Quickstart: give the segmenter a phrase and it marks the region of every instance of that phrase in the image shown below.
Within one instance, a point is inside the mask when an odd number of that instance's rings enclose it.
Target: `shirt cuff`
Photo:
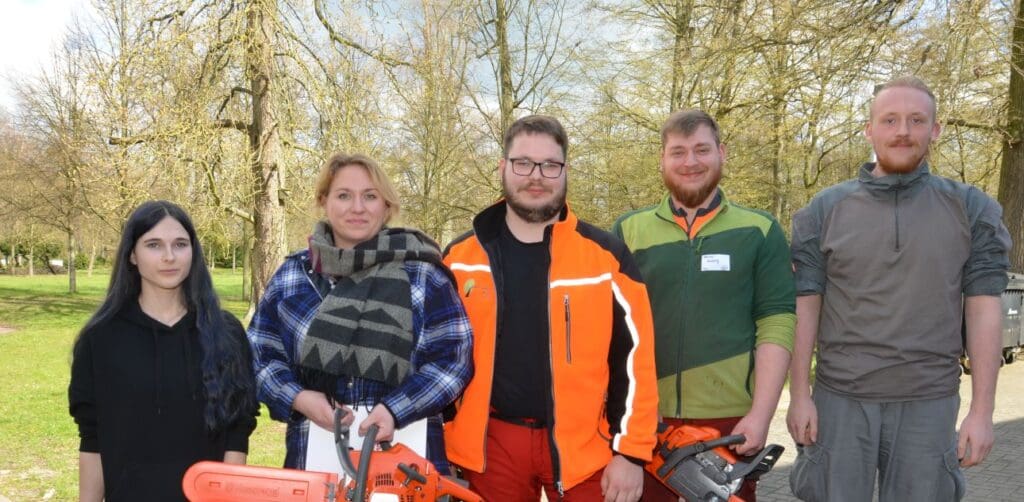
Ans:
[[[79,450],[80,452],[93,453],[100,453],[98,438],[94,437],[89,437],[87,438],[81,438]]]

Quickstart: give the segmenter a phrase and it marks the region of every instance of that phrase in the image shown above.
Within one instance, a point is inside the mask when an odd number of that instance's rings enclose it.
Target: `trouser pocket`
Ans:
[[[943,483],[937,488],[938,492],[936,500],[960,501],[966,494],[966,481],[962,471],[959,465],[959,460],[957,454],[957,448],[955,445],[943,454],[943,462],[945,470],[948,474],[948,482]]]
[[[798,453],[790,475],[790,486],[793,493],[798,499],[807,502],[827,501],[827,483],[828,453],[826,449],[816,444],[797,446]]]

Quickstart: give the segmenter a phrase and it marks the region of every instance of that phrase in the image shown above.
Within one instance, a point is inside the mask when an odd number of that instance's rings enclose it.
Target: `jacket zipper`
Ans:
[[[685,244],[689,249],[691,257],[691,263],[689,267],[686,267],[685,276],[684,291],[688,292],[694,281],[693,275],[696,267],[701,267],[700,263],[701,259],[700,255],[703,238],[701,237],[692,238],[688,235]],[[675,375],[675,391],[676,400],[675,417],[682,417],[682,372],[681,368]],[[676,358],[680,369],[682,366],[682,357],[685,352],[684,343],[684,337],[680,336],[678,339]],[[695,304],[699,299],[701,295],[694,295],[684,294],[679,296],[683,303],[680,307],[685,311],[686,307],[685,302],[685,298],[692,297]],[[689,316],[684,316],[684,332],[691,332],[688,325],[690,321]],[[700,306],[694,305],[694,311],[698,311]]]
[[[553,258],[552,253],[553,227],[549,227],[551,233],[547,233],[549,254],[548,263],[547,281],[548,285],[546,299],[547,313],[549,321],[549,359],[551,384],[550,408],[548,428],[548,433],[551,449],[553,478],[561,500],[564,496],[564,487],[561,479],[560,456],[555,435],[555,409],[556,405],[555,394],[555,371],[553,343],[551,335],[551,293],[550,289],[551,279],[551,271]],[[566,308],[568,310],[568,296],[565,296]],[[567,346],[567,358],[569,357]]]
[[[900,243],[899,220],[898,201],[899,189],[893,190],[894,198],[894,219],[895,241],[895,251],[900,251]]]
[[[569,294],[564,294],[564,310],[566,353],[566,362],[570,364],[572,363],[571,341],[571,326],[570,303]]]

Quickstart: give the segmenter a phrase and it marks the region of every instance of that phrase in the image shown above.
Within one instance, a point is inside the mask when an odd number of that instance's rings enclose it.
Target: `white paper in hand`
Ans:
[[[309,420],[309,429],[307,439],[305,470],[310,471],[336,473],[344,477],[344,472],[341,466],[336,450],[333,431],[325,430]],[[426,458],[427,419],[422,419],[396,431],[392,443],[402,443],[421,456]],[[364,406],[354,410],[356,418],[350,427],[350,436],[349,441],[350,447],[357,451],[362,448],[363,438],[358,435],[358,425],[367,418],[369,411]]]

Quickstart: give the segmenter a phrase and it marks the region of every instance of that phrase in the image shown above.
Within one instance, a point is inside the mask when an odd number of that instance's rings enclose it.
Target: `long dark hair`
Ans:
[[[75,343],[76,347],[85,332],[109,321],[130,302],[137,302],[141,292],[141,277],[137,267],[131,263],[130,256],[139,238],[168,216],[183,226],[190,238],[193,255],[189,272],[181,286],[188,309],[194,313],[202,352],[201,370],[206,402],[204,417],[207,427],[212,431],[220,430],[244,414],[255,408],[254,379],[244,339],[231,334],[212,284],[212,280],[205,263],[203,251],[191,219],[181,207],[168,201],[157,200],[145,202],[135,209],[124,225],[114,262],[112,275],[105,299],[80,332]]]

